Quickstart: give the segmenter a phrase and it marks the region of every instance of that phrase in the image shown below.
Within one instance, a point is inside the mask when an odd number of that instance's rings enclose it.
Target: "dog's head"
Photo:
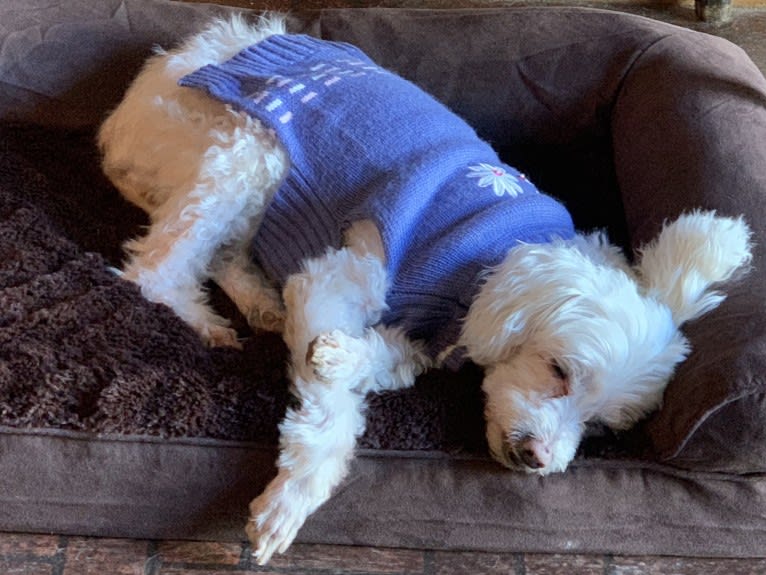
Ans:
[[[727,280],[750,261],[750,231],[741,219],[720,218],[711,213],[694,212],[665,227],[656,241],[641,250],[639,264],[632,270],[622,256],[599,234],[543,245],[521,245],[513,249],[502,264],[488,275],[468,314],[461,339],[471,359],[485,368],[487,438],[492,455],[507,467],[543,474],[564,470],[574,456],[588,421],[600,422],[616,429],[625,429],[659,406],[663,392],[676,367],[688,354],[688,342],[679,329],[682,324],[715,308],[725,297],[710,289],[713,284]]]

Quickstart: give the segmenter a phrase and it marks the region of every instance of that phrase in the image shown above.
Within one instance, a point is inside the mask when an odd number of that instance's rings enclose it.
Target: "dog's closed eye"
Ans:
[[[552,391],[551,398],[563,397],[569,395],[571,392],[570,382],[568,374],[566,370],[557,360],[554,359],[549,361],[549,366],[556,383]]]
[[[555,360],[551,360],[550,367],[556,378],[562,380],[566,380],[567,376],[566,372],[562,366]]]

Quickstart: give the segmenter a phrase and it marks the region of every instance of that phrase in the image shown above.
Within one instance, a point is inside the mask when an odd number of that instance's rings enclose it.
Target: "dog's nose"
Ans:
[[[538,439],[533,437],[529,437],[522,440],[517,447],[517,452],[522,462],[530,469],[540,469],[544,468],[550,464],[552,456],[550,446]]]

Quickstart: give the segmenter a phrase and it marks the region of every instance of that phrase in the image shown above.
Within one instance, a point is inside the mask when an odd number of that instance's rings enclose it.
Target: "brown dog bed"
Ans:
[[[766,81],[743,52],[724,40],[634,16],[578,8],[515,8],[452,11],[351,9],[323,11],[294,23],[296,29],[358,45],[378,62],[415,81],[462,115],[510,162],[530,174],[541,188],[565,201],[581,229],[604,227],[627,250],[655,236],[663,221],[695,206],[747,217],[757,241],[753,271],[731,289],[723,306],[685,330],[695,349],[668,388],[662,409],[629,433],[618,436],[596,429],[567,473],[543,478],[511,473],[489,460],[484,443],[480,370],[470,365],[457,374],[435,371],[421,378],[413,389],[373,397],[358,460],[336,496],[312,517],[298,536],[303,541],[428,548],[749,556],[766,554],[766,314],[764,245],[766,241]],[[209,349],[165,307],[149,303],[108,269],[122,262],[121,242],[141,231],[146,216],[125,203],[101,174],[93,136],[99,123],[118,99],[155,43],[167,46],[225,8],[150,0],[57,3],[9,1],[0,6],[0,404],[0,529],[151,538],[242,539],[248,504],[274,473],[278,424],[288,404],[284,346],[276,335],[250,333],[229,302],[212,287],[216,303],[248,337],[243,350]]]

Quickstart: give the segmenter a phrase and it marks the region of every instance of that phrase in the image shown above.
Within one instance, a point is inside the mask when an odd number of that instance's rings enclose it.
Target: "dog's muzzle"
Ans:
[[[531,435],[527,435],[513,443],[506,440],[503,441],[504,458],[508,461],[511,467],[523,469],[531,471],[541,471],[551,463],[552,457],[551,447],[545,442]]]

